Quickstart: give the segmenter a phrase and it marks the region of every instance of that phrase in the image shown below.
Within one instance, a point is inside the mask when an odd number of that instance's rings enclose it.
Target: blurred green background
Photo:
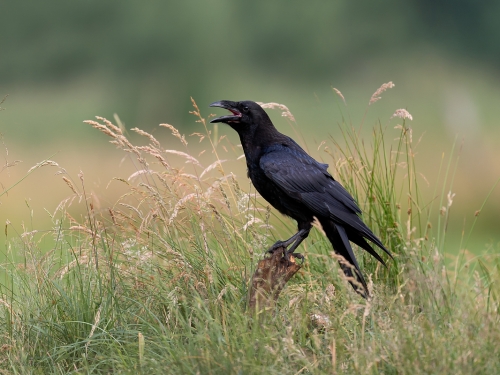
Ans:
[[[171,123],[187,134],[202,130],[191,114],[190,96],[195,99],[205,115],[209,114],[208,104],[221,99],[285,103],[295,116],[299,130],[311,144],[339,134],[338,125],[344,117],[357,127],[363,122],[367,137],[379,120],[383,126],[396,126],[397,120],[388,121],[395,109],[406,108],[415,118],[410,124],[416,138],[423,137],[418,147],[417,164],[431,185],[420,184],[427,199],[432,199],[443,152],[447,161],[455,141],[460,152],[459,163],[452,189],[456,194],[450,230],[458,239],[464,227],[469,227],[488,192],[500,175],[500,130],[498,116],[500,109],[500,3],[490,0],[478,3],[471,0],[355,1],[180,1],[76,1],[49,0],[38,2],[0,0],[0,98],[10,95],[0,107],[0,132],[3,136],[2,164],[23,160],[17,166],[3,169],[0,175],[2,190],[19,180],[31,166],[51,155],[76,180],[80,168],[85,174],[86,182],[105,206],[116,199],[114,190],[105,188],[112,176],[127,177],[129,171],[121,170],[123,153],[113,149],[105,136],[81,122],[99,115],[112,119],[116,112],[128,128],[139,127],[163,138],[166,133],[158,128],[159,123]],[[53,212],[58,203],[71,193],[53,168],[45,167],[36,171],[14,189],[0,198],[0,224],[10,220],[20,233],[25,229],[50,229],[51,223],[44,209]],[[496,189],[482,213],[474,234],[475,252],[499,242],[500,189]],[[365,114],[370,97],[381,84],[392,80],[396,87],[386,92]],[[285,120],[276,112],[272,116],[278,128],[289,135],[293,135]],[[337,87],[346,98],[347,108],[331,88]],[[221,127],[220,131],[236,142],[236,134]]]

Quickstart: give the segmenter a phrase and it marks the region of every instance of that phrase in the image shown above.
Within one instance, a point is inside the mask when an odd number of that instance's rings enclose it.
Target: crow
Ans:
[[[285,247],[284,256],[288,261],[291,254],[302,260],[302,255],[294,252],[303,240],[308,237],[314,218],[318,220],[337,254],[341,255],[346,261],[339,261],[341,267],[355,291],[365,298],[369,297],[368,288],[352,249],[350,241],[367,251],[384,265],[386,264],[365,239],[369,240],[392,257],[390,253],[360,218],[361,211],[355,200],[341,184],[333,178],[327,170],[328,165],[318,162],[305,152],[294,140],[278,131],[263,108],[253,101],[242,101],[238,102],[223,100],[211,104],[210,107],[219,107],[228,110],[232,114],[212,119],[211,123],[226,123],[238,133],[245,154],[249,178],[260,195],[281,213],[296,220],[298,225],[298,232],[287,240],[277,242],[269,249],[271,253],[281,247]]]

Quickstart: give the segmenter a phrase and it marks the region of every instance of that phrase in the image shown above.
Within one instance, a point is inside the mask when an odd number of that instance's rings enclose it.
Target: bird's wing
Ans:
[[[317,215],[325,217],[330,217],[338,222],[357,227],[356,223],[357,214],[362,213],[354,199],[327,171],[327,165],[319,163],[303,151],[299,151],[285,147],[276,147],[263,155],[260,160],[260,167],[268,178],[276,184],[285,194],[297,198]]]

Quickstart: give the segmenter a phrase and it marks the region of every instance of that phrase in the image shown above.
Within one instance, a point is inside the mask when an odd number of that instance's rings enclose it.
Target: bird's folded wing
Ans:
[[[304,152],[298,152],[284,147],[267,153],[260,158],[260,166],[266,176],[278,186],[284,193],[297,198],[310,209],[319,215],[332,218],[344,223],[356,226],[353,220],[361,212],[354,199],[326,170],[327,165],[319,163]]]

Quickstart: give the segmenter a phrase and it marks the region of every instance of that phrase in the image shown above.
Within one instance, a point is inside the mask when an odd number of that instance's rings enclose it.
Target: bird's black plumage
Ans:
[[[291,254],[308,235],[315,217],[321,224],[336,253],[344,257],[349,264],[339,263],[356,291],[364,297],[369,295],[367,285],[362,275],[349,241],[351,241],[367,251],[383,264],[386,264],[366,240],[367,239],[390,255],[390,253],[360,218],[361,211],[354,199],[327,171],[328,165],[320,163],[307,154],[293,139],[281,133],[275,128],[267,114],[257,103],[250,101],[233,102],[224,100],[210,104],[214,107],[221,107],[230,111],[231,115],[215,118],[211,122],[224,122],[238,132],[245,155],[249,176],[258,193],[281,213],[294,218],[298,224],[298,232],[288,240],[277,242],[272,249],[282,246],[289,247],[287,254]]]

